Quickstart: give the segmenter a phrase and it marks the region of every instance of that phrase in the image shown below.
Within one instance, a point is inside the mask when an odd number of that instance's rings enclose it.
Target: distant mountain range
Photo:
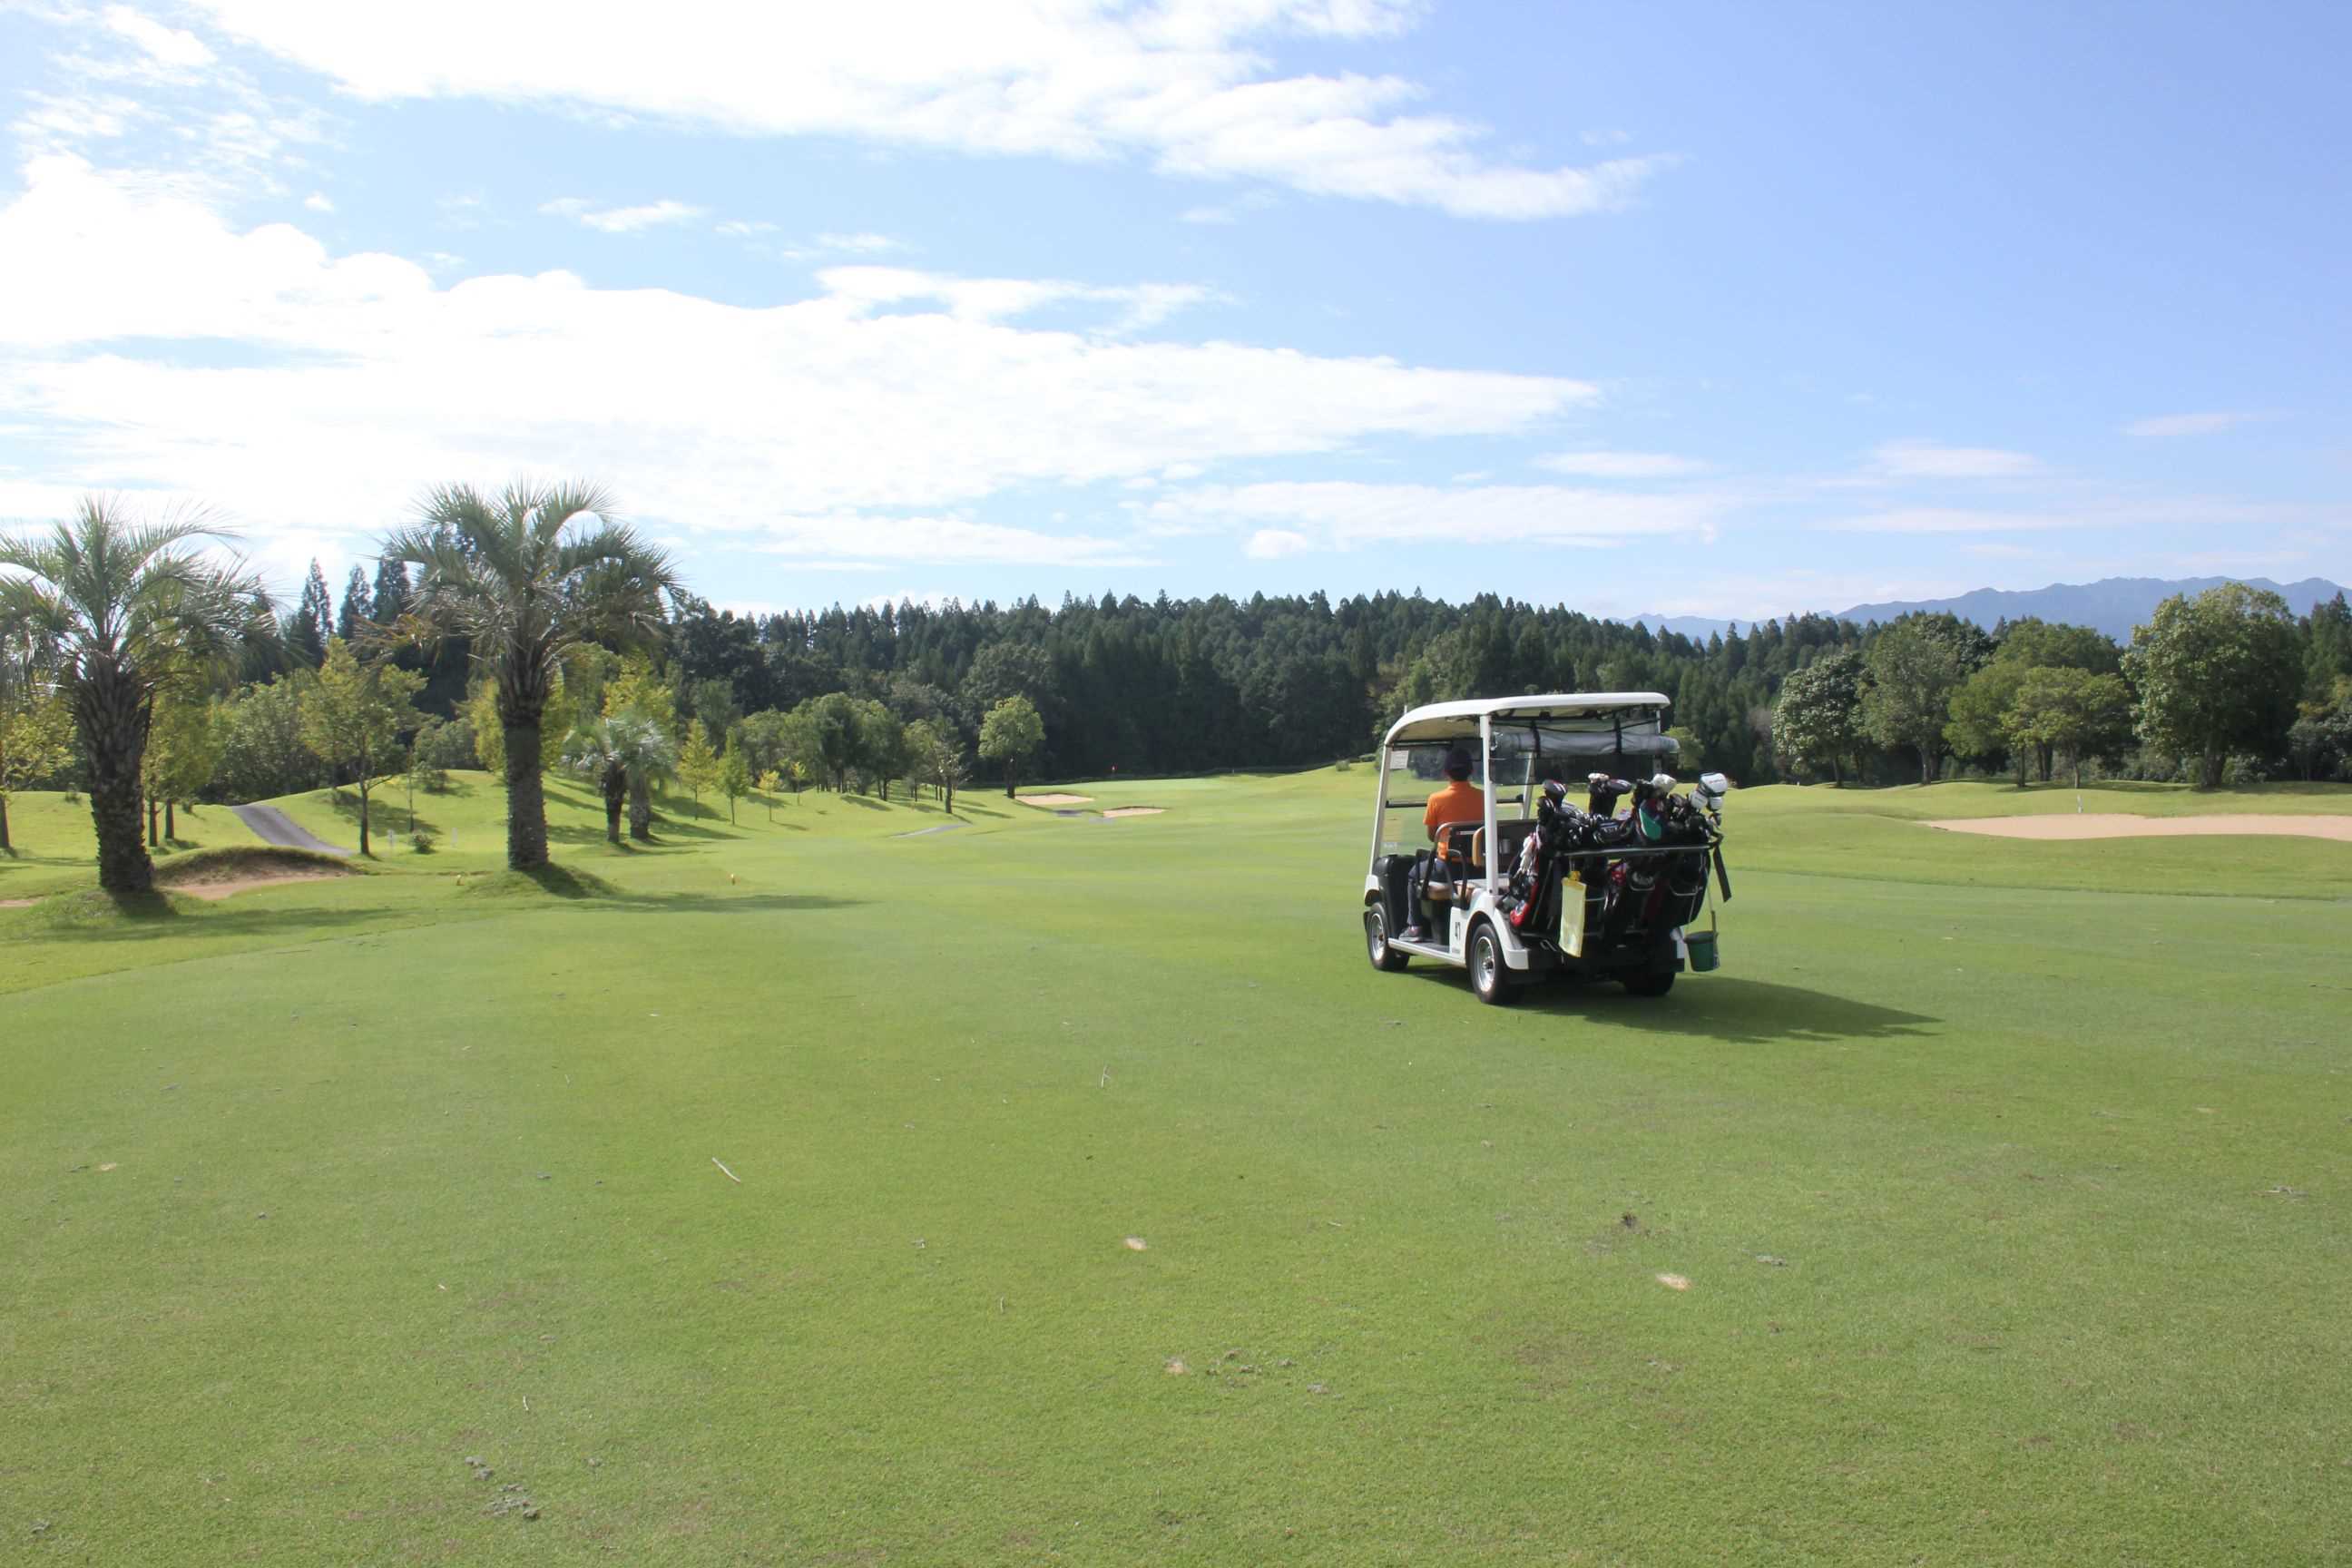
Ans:
[[[2206,577],[2173,580],[2118,577],[2086,584],[2054,584],[2036,590],[2013,591],[1985,588],[1948,599],[1857,605],[1834,613],[1837,619],[1885,622],[1910,612],[1949,612],[1990,629],[2001,621],[2034,616],[2049,622],[2089,626],[2121,642],[2128,642],[2135,626],[2146,623],[2159,602],[2177,594],[2193,595],[2233,581],[2279,594],[2297,616],[2308,614],[2314,606],[2348,590],[2335,583],[2315,577],[2284,584],[2263,578]],[[1700,641],[1730,629],[1735,622],[1694,616],[1667,616],[1648,614],[1623,618],[1659,632],[1670,630]]]

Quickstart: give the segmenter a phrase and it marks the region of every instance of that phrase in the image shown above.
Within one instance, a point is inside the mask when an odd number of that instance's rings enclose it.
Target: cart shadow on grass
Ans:
[[[1682,976],[1670,994],[1657,998],[1636,997],[1608,982],[1542,981],[1520,988],[1511,1011],[1528,1016],[1559,1016],[1655,1033],[1697,1037],[1744,1045],[1929,1037],[1942,1019],[1789,984],[1720,975]],[[1416,966],[1414,976],[1433,984],[1461,990],[1461,974],[1449,969]]]

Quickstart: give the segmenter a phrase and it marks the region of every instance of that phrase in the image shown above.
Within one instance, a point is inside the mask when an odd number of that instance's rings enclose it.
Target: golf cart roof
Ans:
[[[1383,745],[1455,738],[1476,731],[1481,720],[1489,716],[1520,724],[1603,719],[1618,715],[1648,717],[1646,710],[1663,710],[1671,705],[1666,695],[1652,691],[1591,693],[1559,693],[1471,700],[1427,705],[1409,710],[1389,731]]]

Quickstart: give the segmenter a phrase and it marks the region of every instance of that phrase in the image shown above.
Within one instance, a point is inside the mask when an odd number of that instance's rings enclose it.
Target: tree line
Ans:
[[[1684,770],[1717,769],[1743,782],[1934,779],[1954,771],[2048,779],[2059,765],[2217,784],[2234,778],[2341,776],[2352,763],[2352,617],[2341,597],[2298,619],[2273,595],[2234,585],[2166,604],[2126,649],[2092,629],[2024,621],[1985,631],[1943,614],[1864,626],[1807,615],[1696,640],[1488,595],[1459,606],[1413,595],[1265,596],[879,605],[744,617],[699,599],[593,485],[512,486],[492,496],[460,485],[432,493],[416,522],[383,538],[373,570],[353,567],[338,606],[315,563],[295,603],[280,610],[249,574],[206,553],[201,521],[142,525],[100,500],[47,535],[1,542],[0,846],[6,847],[6,791],[58,783],[89,791],[106,887],[146,887],[156,810],[199,798],[264,798],[337,782],[359,788],[363,850],[373,781],[404,771],[429,786],[446,770],[478,764],[505,781],[511,864],[546,861],[542,773],[562,768],[592,782],[606,807],[608,838],[649,836],[656,796],[676,787],[738,802],[754,791],[930,789],[950,804],[977,765],[1013,787],[1024,770],[1064,778],[1305,766],[1365,752],[1399,711],[1432,700],[1550,690],[1657,690],[1670,698]]]
[[[1948,767],[2048,782],[2063,764],[2079,787],[2089,766],[2130,777],[2187,780],[2205,788],[2283,776],[2310,780],[2352,777],[2352,614],[2341,595],[2297,618],[2278,594],[2230,584],[2163,602],[2126,648],[2095,629],[2024,620],[1986,631],[1948,614],[1915,614],[1871,629],[1860,646],[1815,659],[1784,681],[1771,718],[1775,758],[1790,776],[1843,783],[1850,772],[1869,774],[1874,758],[1907,757],[1920,783],[1935,782]]]

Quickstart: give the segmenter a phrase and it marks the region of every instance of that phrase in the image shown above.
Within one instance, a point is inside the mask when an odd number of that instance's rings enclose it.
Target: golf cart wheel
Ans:
[[[1652,970],[1629,973],[1622,977],[1624,987],[1630,995],[1643,997],[1656,997],[1664,995],[1673,988],[1676,973],[1671,970]]]
[[[1473,930],[1468,943],[1468,967],[1472,986],[1479,1000],[1490,1005],[1506,1005],[1514,999],[1515,992],[1497,935],[1489,922],[1482,920]]]
[[[1383,973],[1396,973],[1405,970],[1410,960],[1409,954],[1392,948],[1388,940],[1384,912],[1377,906],[1366,909],[1364,921],[1368,956],[1372,967]]]

